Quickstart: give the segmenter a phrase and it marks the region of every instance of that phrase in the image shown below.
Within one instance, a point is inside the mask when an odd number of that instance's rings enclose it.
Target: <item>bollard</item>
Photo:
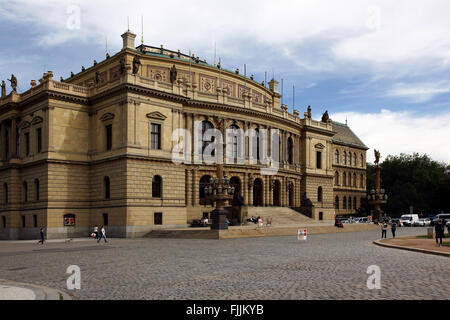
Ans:
[[[429,239],[433,239],[434,230],[433,229],[435,228],[431,227],[428,227],[427,230],[427,238]]]

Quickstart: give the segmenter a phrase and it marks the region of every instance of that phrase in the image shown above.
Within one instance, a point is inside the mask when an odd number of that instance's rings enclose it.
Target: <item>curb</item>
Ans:
[[[399,246],[380,242],[380,240],[375,240],[377,241],[373,241],[373,244],[384,247],[397,249],[410,251],[423,253],[442,256],[450,258],[450,253],[443,252],[431,250],[416,248],[404,246]]]
[[[0,286],[5,286],[17,289],[24,289],[33,291],[35,298],[34,300],[74,300],[74,297],[67,293],[61,290],[49,288],[48,287],[31,284],[27,284],[0,279]],[[24,298],[21,299],[19,295],[15,300],[27,300]]]

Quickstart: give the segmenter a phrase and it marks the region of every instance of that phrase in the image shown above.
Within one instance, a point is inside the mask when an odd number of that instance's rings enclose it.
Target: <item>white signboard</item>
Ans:
[[[298,240],[307,240],[307,229],[299,229],[298,232]]]

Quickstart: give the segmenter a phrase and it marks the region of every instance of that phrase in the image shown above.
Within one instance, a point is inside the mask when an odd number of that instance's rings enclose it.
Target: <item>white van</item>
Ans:
[[[418,215],[416,214],[405,214],[407,215],[402,215],[400,218],[400,220],[403,226],[413,226],[415,221],[418,221],[419,219]]]

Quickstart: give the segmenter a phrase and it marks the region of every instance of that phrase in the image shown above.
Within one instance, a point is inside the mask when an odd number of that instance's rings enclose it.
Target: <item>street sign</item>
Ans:
[[[299,229],[298,232],[298,240],[307,240],[307,229]]]

